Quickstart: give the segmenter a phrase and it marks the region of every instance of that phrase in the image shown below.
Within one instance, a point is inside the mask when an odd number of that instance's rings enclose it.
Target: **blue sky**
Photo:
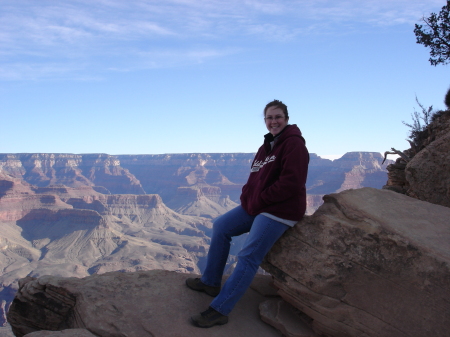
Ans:
[[[411,122],[411,113],[419,109],[415,101],[416,94],[423,106],[444,109],[443,97],[450,86],[450,67],[429,65],[429,50],[415,42],[414,24],[432,12],[439,12],[446,0],[333,0],[274,1],[262,0],[172,0],[162,1],[140,0],[71,0],[48,1],[0,0],[0,153],[91,153],[130,154],[256,152],[266,132],[261,113],[266,103],[278,98],[288,105],[291,123],[299,125],[310,152],[323,156],[337,156],[352,151],[370,151],[383,152],[391,148],[406,149],[408,130],[401,122]]]

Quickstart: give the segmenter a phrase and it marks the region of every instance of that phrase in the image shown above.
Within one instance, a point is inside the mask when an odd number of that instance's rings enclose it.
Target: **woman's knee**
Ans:
[[[213,235],[225,235],[230,237],[242,234],[249,231],[253,218],[248,215],[240,206],[235,208],[220,216],[213,221]]]
[[[226,222],[218,219],[213,224],[212,235],[213,237],[222,236],[230,236],[228,235],[227,234],[227,229]]]

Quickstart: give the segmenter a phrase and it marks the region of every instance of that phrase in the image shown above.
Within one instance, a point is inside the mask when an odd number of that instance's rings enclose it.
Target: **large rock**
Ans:
[[[83,329],[65,329],[67,330],[57,331],[41,331],[33,332],[29,334],[26,335],[26,337],[94,337],[96,336],[89,332],[89,330]]]
[[[414,145],[409,149],[403,151],[403,156],[398,158],[395,163],[387,166],[388,174],[388,179],[386,185],[382,188],[395,191],[425,201],[448,207],[450,207],[450,109],[443,112],[430,123],[424,130],[419,133],[415,143],[420,143],[419,147]]]
[[[450,208],[421,201],[392,191],[363,188],[325,196],[323,205],[310,217],[306,217],[279,240],[266,257],[263,267],[275,277],[275,284],[279,289],[279,294],[287,301],[312,318],[315,331],[333,337],[365,337],[448,336],[450,323]]]
[[[436,123],[435,140],[428,145],[414,156],[411,161],[407,164],[405,171],[406,180],[408,181],[409,187],[407,194],[416,198],[448,207],[450,207],[450,116],[443,116]]]
[[[142,337],[146,336],[163,337],[171,336],[184,337],[220,336],[247,337],[251,336],[266,337],[281,337],[281,333],[265,323],[259,317],[258,305],[267,298],[257,291],[259,282],[266,283],[271,280],[270,276],[259,276],[230,315],[228,324],[210,329],[195,328],[189,321],[189,317],[207,308],[212,298],[205,294],[188,289],[184,283],[186,278],[190,275],[167,271],[154,270],[141,272],[127,273],[113,272],[100,275],[94,275],[83,279],[46,276],[38,278],[28,278],[21,280],[19,290],[8,314],[8,319],[16,336],[83,336],[89,336],[88,331],[96,336],[117,336]],[[62,331],[57,333],[37,332],[39,330]]]

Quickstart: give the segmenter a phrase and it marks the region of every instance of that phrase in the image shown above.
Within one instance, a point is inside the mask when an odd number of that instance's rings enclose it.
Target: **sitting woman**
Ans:
[[[306,183],[309,160],[309,154],[300,130],[297,126],[288,124],[289,118],[287,106],[280,101],[274,100],[266,105],[264,112],[264,120],[269,133],[265,135],[264,143],[259,149],[253,161],[247,183],[243,186],[240,205],[221,216],[214,221],[212,237],[205,270],[201,278],[190,278],[186,280],[187,286],[194,290],[203,291],[215,298],[206,311],[191,317],[192,323],[199,327],[210,327],[227,323],[227,316],[249,287],[264,257],[273,245],[288,228],[294,226],[304,215],[306,208]],[[232,237],[250,232],[238,257],[238,262],[233,272],[221,288],[221,281],[228,256]]]

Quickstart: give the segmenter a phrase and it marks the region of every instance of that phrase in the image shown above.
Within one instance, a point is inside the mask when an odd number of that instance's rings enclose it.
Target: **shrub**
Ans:
[[[414,114],[411,114],[413,120],[412,124],[402,121],[403,124],[410,128],[409,140],[416,149],[418,151],[423,148],[423,144],[424,140],[428,138],[428,132],[427,127],[433,119],[434,112],[433,111],[433,106],[426,108],[421,104],[416,95],[416,101],[421,109],[420,113],[414,109]]]

